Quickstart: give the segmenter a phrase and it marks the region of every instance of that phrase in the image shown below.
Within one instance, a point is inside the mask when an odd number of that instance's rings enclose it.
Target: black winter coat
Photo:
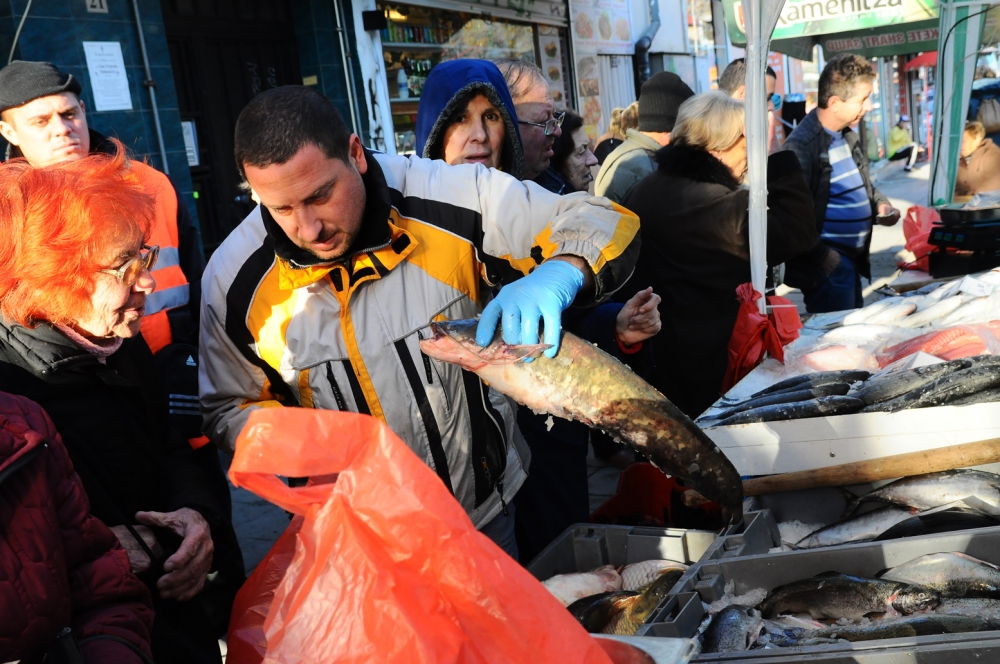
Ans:
[[[203,514],[215,533],[225,509],[211,491],[213,478],[193,460],[191,445],[168,425],[168,400],[162,390],[152,354],[141,336],[125,339],[120,349],[108,358],[106,366],[47,323],[30,329],[0,319],[0,390],[21,395],[42,404],[60,432],[75,467],[90,498],[93,514],[110,527],[127,521],[134,524],[137,510],[168,512],[187,506]],[[176,539],[164,532],[157,532],[158,540],[169,550]]]
[[[653,339],[656,364],[648,380],[688,415],[694,418],[719,398],[727,364],[727,349],[739,308],[735,288],[750,281],[748,217],[749,191],[741,187],[724,164],[703,150],[670,145],[657,152],[658,169],[639,183],[628,194],[622,204],[640,216],[642,245],[633,278],[618,292],[630,295],[650,285],[661,297],[660,312],[664,329]],[[814,246],[818,237],[813,216],[812,198],[795,156],[790,153],[777,153],[768,159],[768,262],[774,266]]]

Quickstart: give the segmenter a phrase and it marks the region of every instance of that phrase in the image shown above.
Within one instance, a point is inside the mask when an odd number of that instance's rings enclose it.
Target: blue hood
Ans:
[[[427,158],[443,158],[442,142],[446,130],[475,95],[483,93],[502,114],[506,128],[504,146],[500,165],[502,170],[520,179],[523,174],[523,155],[516,114],[513,102],[504,79],[497,66],[488,60],[470,59],[461,59],[440,63],[432,69],[423,87],[418,108],[416,131],[416,153]]]

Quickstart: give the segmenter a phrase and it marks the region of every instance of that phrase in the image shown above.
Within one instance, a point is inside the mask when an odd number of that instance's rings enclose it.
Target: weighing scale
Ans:
[[[929,272],[932,277],[939,278],[968,274],[991,269],[1000,265],[1000,206],[969,208],[963,203],[936,207],[941,217],[941,222],[934,225],[927,242],[942,249],[929,254]],[[958,250],[946,253],[944,249]]]

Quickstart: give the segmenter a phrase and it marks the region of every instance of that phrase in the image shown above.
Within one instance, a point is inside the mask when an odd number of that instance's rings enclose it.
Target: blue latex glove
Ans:
[[[584,283],[584,275],[582,271],[568,262],[560,260],[551,260],[541,264],[526,276],[502,288],[496,297],[485,308],[477,328],[476,343],[483,347],[491,343],[502,312],[503,318],[503,341],[511,345],[538,343],[539,337],[539,319],[544,321],[544,343],[552,346],[543,353],[548,357],[554,357],[558,351],[561,329],[561,314],[573,301]]]

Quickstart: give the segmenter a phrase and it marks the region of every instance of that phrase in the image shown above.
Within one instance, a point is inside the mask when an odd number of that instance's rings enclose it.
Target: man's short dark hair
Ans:
[[[730,63],[718,79],[718,88],[731,96],[741,86],[745,86],[746,70],[745,58],[738,58]],[[776,73],[771,66],[766,66],[766,75],[771,77],[777,79]]]
[[[828,61],[820,76],[818,86],[818,104],[819,108],[827,109],[830,97],[836,96],[842,100],[847,100],[855,95],[858,85],[865,83],[872,84],[877,76],[870,62],[862,56],[848,53],[842,53]]]
[[[307,144],[316,145],[327,158],[347,161],[351,133],[335,105],[315,90],[304,86],[283,86],[268,90],[254,97],[241,113],[236,124],[234,141],[237,166],[241,174],[245,176],[244,165],[250,165],[259,168],[285,163]]]

